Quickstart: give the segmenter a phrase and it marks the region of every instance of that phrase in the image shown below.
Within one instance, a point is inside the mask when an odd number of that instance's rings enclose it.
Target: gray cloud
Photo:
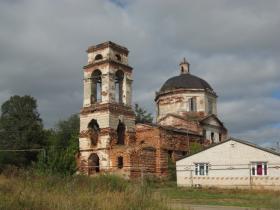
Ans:
[[[86,0],[82,1],[66,0],[54,2],[50,1],[24,0],[26,1],[0,1],[0,104],[12,95],[17,94],[29,94],[38,99],[39,109],[47,127],[53,126],[55,122],[79,111],[82,104],[82,67],[86,62],[86,48],[90,45],[110,40],[126,46],[130,51],[130,63],[134,68],[134,100],[149,110],[154,113],[154,94],[168,78],[178,74],[178,64],[182,57],[186,56],[191,63],[191,72],[205,79],[212,85],[219,96],[219,112],[222,119],[233,135],[246,138],[261,144],[276,141],[279,136],[278,129],[273,125],[280,123],[279,116],[280,100],[273,98],[271,94],[280,90],[279,34],[280,30],[279,1],[243,0],[183,1],[113,0],[109,1],[95,0]]]

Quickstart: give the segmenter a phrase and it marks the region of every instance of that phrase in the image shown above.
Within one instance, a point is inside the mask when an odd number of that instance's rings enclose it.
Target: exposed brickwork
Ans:
[[[135,115],[131,107],[127,107],[122,105],[121,106],[117,104],[107,103],[105,104],[93,104],[89,107],[84,107],[82,108],[80,113],[85,115],[86,114],[96,112],[106,112],[111,111],[109,112],[114,113],[116,114],[129,116],[133,118],[135,117]]]

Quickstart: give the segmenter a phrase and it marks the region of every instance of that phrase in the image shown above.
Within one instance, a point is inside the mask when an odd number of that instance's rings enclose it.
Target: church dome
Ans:
[[[185,58],[184,58],[182,62],[180,64],[180,70],[181,74],[178,76],[173,77],[167,80],[163,85],[160,90],[160,92],[170,91],[178,89],[200,89],[207,90],[214,93],[214,92],[211,86],[204,80],[198,77],[191,74],[190,73],[190,68],[189,70],[190,65]]]
[[[212,87],[204,80],[196,76],[195,76],[188,73],[186,74],[182,74],[178,76],[173,77],[167,80],[163,85],[160,90],[160,92],[167,91],[169,91],[183,88],[184,89],[201,89],[213,91]]]

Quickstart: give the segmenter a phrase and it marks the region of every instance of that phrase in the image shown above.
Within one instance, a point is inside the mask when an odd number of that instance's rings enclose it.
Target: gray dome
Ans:
[[[204,80],[188,73],[186,74],[182,74],[178,76],[173,77],[167,80],[163,85],[160,90],[160,92],[164,91],[168,91],[178,89],[182,89],[180,88],[187,89],[202,89],[206,90],[207,89],[213,91],[212,87]]]

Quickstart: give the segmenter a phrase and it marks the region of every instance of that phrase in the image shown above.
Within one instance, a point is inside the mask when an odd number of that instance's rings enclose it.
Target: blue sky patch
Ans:
[[[280,99],[280,90],[277,90],[272,93],[273,98],[275,98]]]

